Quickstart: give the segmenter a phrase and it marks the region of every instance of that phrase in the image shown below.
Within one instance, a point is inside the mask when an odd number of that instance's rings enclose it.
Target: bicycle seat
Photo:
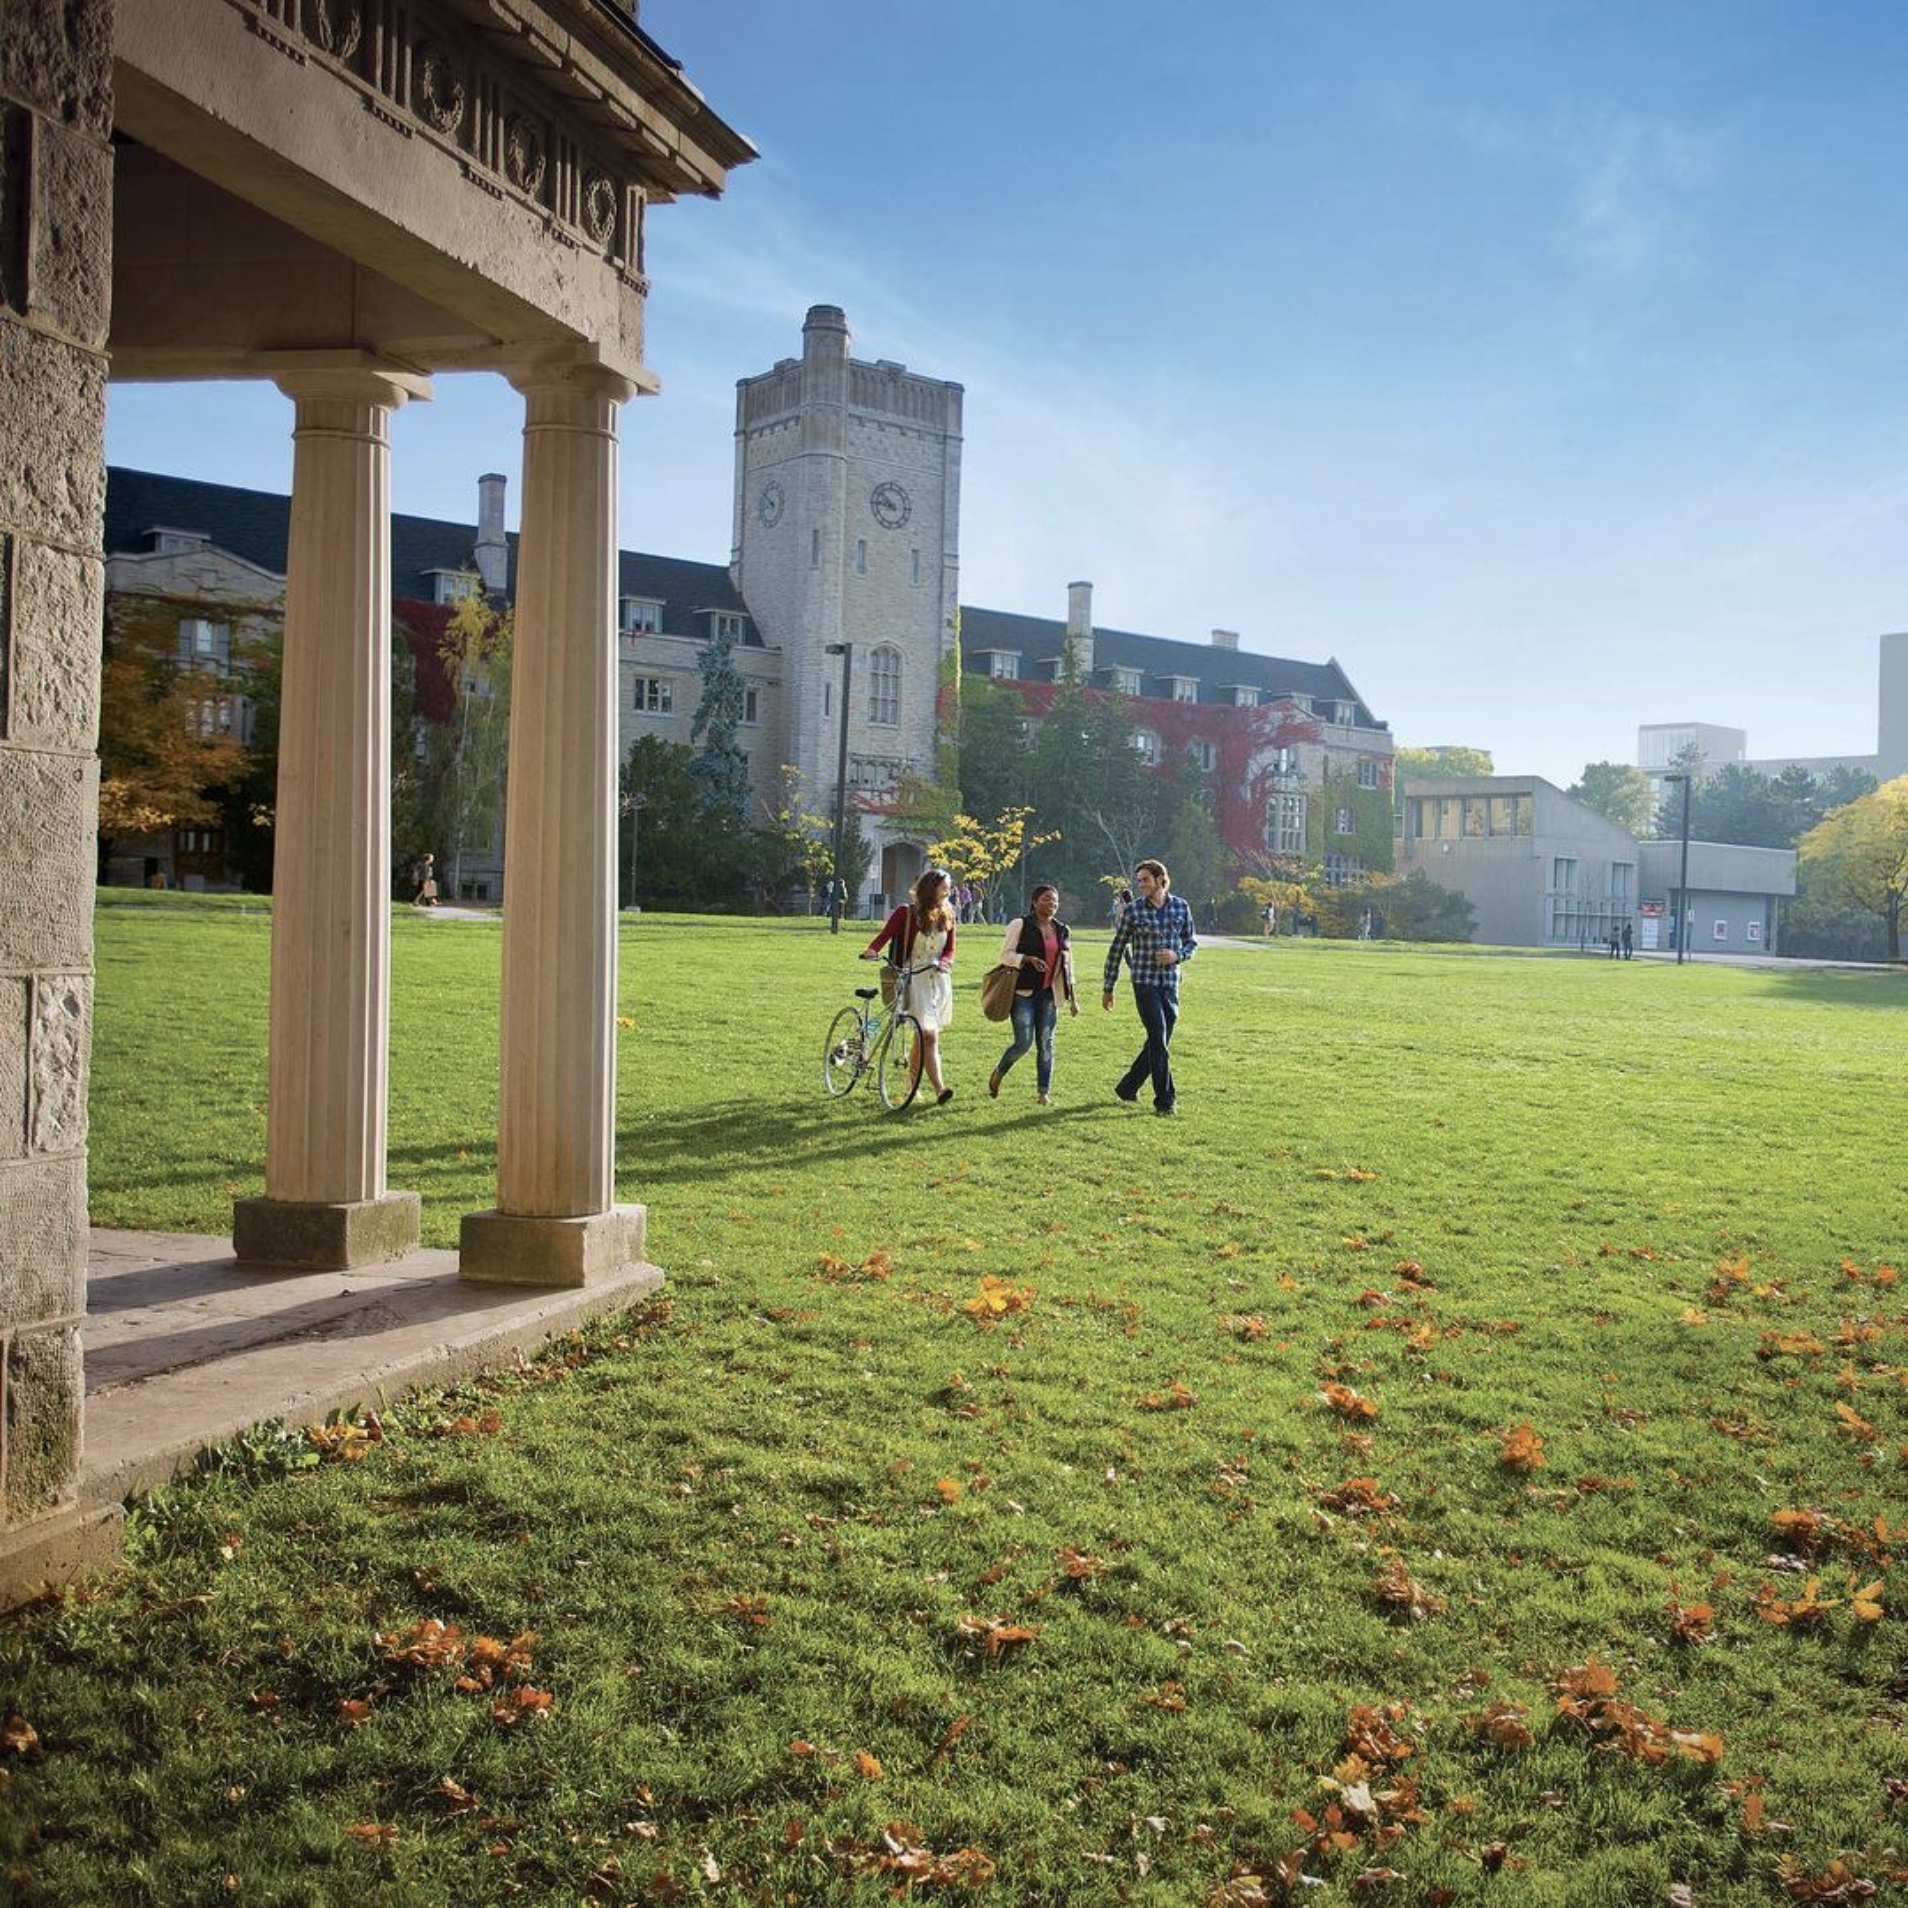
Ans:
[[[865,988],[858,988],[854,990],[856,997],[865,1000],[873,1000],[877,995],[879,989],[869,987]]]

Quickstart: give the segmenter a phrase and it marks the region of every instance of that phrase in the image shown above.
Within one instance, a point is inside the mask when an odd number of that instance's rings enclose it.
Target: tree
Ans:
[[[1414,870],[1389,882],[1376,900],[1384,915],[1386,938],[1424,942],[1468,942],[1476,928],[1476,909],[1467,898],[1432,881],[1422,870]]]
[[[981,677],[963,678],[959,762],[960,807],[973,814],[995,814],[1028,800],[1031,763],[1026,707],[1019,693]]]
[[[1649,777],[1638,767],[1606,761],[1587,763],[1579,780],[1566,791],[1569,796],[1635,836],[1649,834],[1655,809]]]
[[[99,830],[102,868],[114,840],[218,822],[223,792],[243,779],[248,753],[231,728],[231,715],[244,684],[228,658],[188,664],[179,651],[181,608],[203,608],[174,599],[124,596],[109,609],[101,684]],[[232,618],[233,606],[220,604],[221,618]]]
[[[1134,745],[1134,724],[1126,698],[1088,690],[1079,673],[1072,644],[1064,651],[1062,672],[1047,702],[1030,753],[1029,796],[1040,826],[1055,838],[1046,848],[1029,857],[1028,875],[1053,880],[1066,893],[1085,895],[1107,869],[1128,871],[1139,857],[1155,849],[1158,778]]]
[[[1880,916],[1885,930],[1888,960],[1899,961],[1902,904],[1908,893],[1908,776],[1902,776],[1828,815],[1803,837],[1799,847],[1800,862],[1810,875],[1810,893],[1818,899],[1840,902]]]
[[[463,856],[492,847],[499,839],[506,798],[513,621],[510,611],[495,611],[480,594],[459,601],[435,647],[453,696],[448,720],[427,727],[425,784],[420,803],[425,841],[435,842],[452,900],[461,893]]]
[[[745,682],[733,659],[734,636],[723,631],[709,641],[700,658],[701,692],[690,730],[694,754],[689,768],[709,812],[740,824],[745,816],[749,792],[748,763],[737,736],[745,708]]]
[[[782,765],[774,791],[762,799],[765,819],[760,831],[765,849],[765,884],[773,895],[798,884],[803,890],[807,912],[814,912],[820,883],[833,874],[834,849],[832,820],[809,807],[801,770],[793,765]]]
[[[1394,753],[1394,773],[1400,783],[1405,777],[1457,779],[1488,777],[1495,773],[1490,751],[1460,745],[1428,747],[1400,747]]]
[[[1225,849],[1211,811],[1194,796],[1183,801],[1171,826],[1164,855],[1175,891],[1191,903],[1215,910],[1223,889],[1225,872]],[[1210,913],[1199,917],[1210,924]]]
[[[1023,805],[1003,809],[991,823],[983,823],[964,813],[956,815],[951,830],[926,848],[928,863],[946,868],[957,885],[967,882],[989,888],[1022,864],[1028,851],[1057,839],[1052,833],[1028,833],[1033,810]]]
[[[622,766],[619,781],[619,881],[624,905],[701,906],[713,898],[732,902],[737,883],[732,871],[710,854],[701,792],[691,773],[691,750],[685,745],[646,734],[636,740]],[[629,879],[633,848],[635,869],[634,883]]]

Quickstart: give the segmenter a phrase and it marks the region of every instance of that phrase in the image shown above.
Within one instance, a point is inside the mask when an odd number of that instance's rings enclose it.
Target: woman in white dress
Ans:
[[[951,974],[957,926],[949,898],[952,880],[946,871],[930,867],[914,882],[911,901],[895,909],[860,958],[878,960],[885,949],[894,964],[911,968],[904,1007],[921,1027],[921,1064],[938,1103],[950,1101],[953,1091],[943,1080],[938,1037],[951,1018],[953,1006]]]

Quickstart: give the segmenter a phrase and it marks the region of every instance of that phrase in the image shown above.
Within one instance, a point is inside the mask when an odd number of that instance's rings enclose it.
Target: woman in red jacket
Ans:
[[[951,1099],[953,1090],[943,1082],[938,1036],[951,1018],[953,999],[951,971],[955,942],[955,919],[948,899],[952,880],[945,870],[929,868],[914,883],[911,901],[895,909],[860,958],[877,960],[885,949],[895,965],[911,968],[904,1000],[898,1006],[915,1018],[921,1029],[921,1063],[939,1104]]]

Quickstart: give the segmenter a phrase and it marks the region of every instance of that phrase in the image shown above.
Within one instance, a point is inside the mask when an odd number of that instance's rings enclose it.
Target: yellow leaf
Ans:
[[[855,1765],[859,1774],[866,1779],[876,1781],[883,1779],[885,1773],[882,1765],[878,1758],[867,1752],[863,1751],[856,1754]]]

